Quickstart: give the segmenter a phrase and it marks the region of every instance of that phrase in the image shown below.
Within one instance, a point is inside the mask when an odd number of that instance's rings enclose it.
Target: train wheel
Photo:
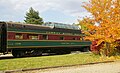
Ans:
[[[72,52],[70,50],[66,50],[62,49],[61,50],[57,50],[56,53],[57,54],[59,55],[64,54],[68,54]]]
[[[82,50],[82,52],[89,52],[90,50],[90,48],[88,47],[84,47]]]
[[[72,52],[69,50],[64,53],[66,54],[70,54]]]
[[[34,50],[32,53],[33,56],[41,56],[42,55],[42,51],[40,50]]]
[[[17,50],[13,49],[12,51],[12,55],[15,57],[20,58],[18,57],[23,57],[25,54],[25,52],[20,50]]]

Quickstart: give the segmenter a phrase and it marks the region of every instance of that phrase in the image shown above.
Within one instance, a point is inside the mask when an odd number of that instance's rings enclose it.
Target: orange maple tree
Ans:
[[[80,22],[79,24],[82,26],[85,26],[87,29],[88,30],[83,32],[85,33],[89,36],[85,38],[88,39],[92,41],[95,40],[97,40],[97,42],[96,46],[100,46],[99,45],[103,47],[100,47],[98,51],[103,53],[106,55],[111,55],[112,52],[112,55],[114,50],[115,52],[116,46],[120,45],[120,44],[117,44],[116,41],[120,39],[120,0],[90,0],[89,3],[84,3],[83,7],[89,12],[91,13],[92,17],[92,18],[87,17],[85,18],[81,21]],[[98,26],[92,25],[96,23],[100,25]]]

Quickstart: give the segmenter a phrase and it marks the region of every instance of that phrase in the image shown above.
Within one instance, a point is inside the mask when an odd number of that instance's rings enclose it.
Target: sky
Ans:
[[[0,21],[7,21],[20,22],[24,22],[26,12],[28,11],[30,7],[32,7],[37,11],[39,11],[40,17],[42,17],[44,22],[56,22],[70,24],[77,23],[78,21],[76,20],[80,19],[84,18],[82,17],[88,16],[91,14],[87,12],[82,6],[84,3],[82,2],[88,2],[88,0],[0,0]]]

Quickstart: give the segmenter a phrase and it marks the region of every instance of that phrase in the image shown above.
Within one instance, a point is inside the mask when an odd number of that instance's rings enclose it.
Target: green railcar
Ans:
[[[91,42],[89,41],[85,41],[83,40],[84,34],[82,34],[80,29],[79,28],[79,27],[72,25],[66,25],[58,23],[47,23],[43,25],[39,26],[41,25],[25,24],[17,23],[1,22],[0,22],[0,52],[6,54],[12,51],[13,56],[16,57],[22,57],[28,55],[41,55],[43,53],[55,53],[59,54],[64,53],[70,53],[70,52],[75,50],[82,51],[88,51],[91,44]]]

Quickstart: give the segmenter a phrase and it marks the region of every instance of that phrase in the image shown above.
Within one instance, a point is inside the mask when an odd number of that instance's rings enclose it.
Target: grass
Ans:
[[[87,53],[85,54],[72,54],[62,55],[48,56],[33,57],[21,58],[7,59],[0,60],[0,70],[12,70],[21,69],[36,68],[48,67],[55,66],[62,66],[69,65],[80,64],[84,64],[94,62],[98,62],[100,61],[100,57],[99,55],[95,55],[91,53]]]

